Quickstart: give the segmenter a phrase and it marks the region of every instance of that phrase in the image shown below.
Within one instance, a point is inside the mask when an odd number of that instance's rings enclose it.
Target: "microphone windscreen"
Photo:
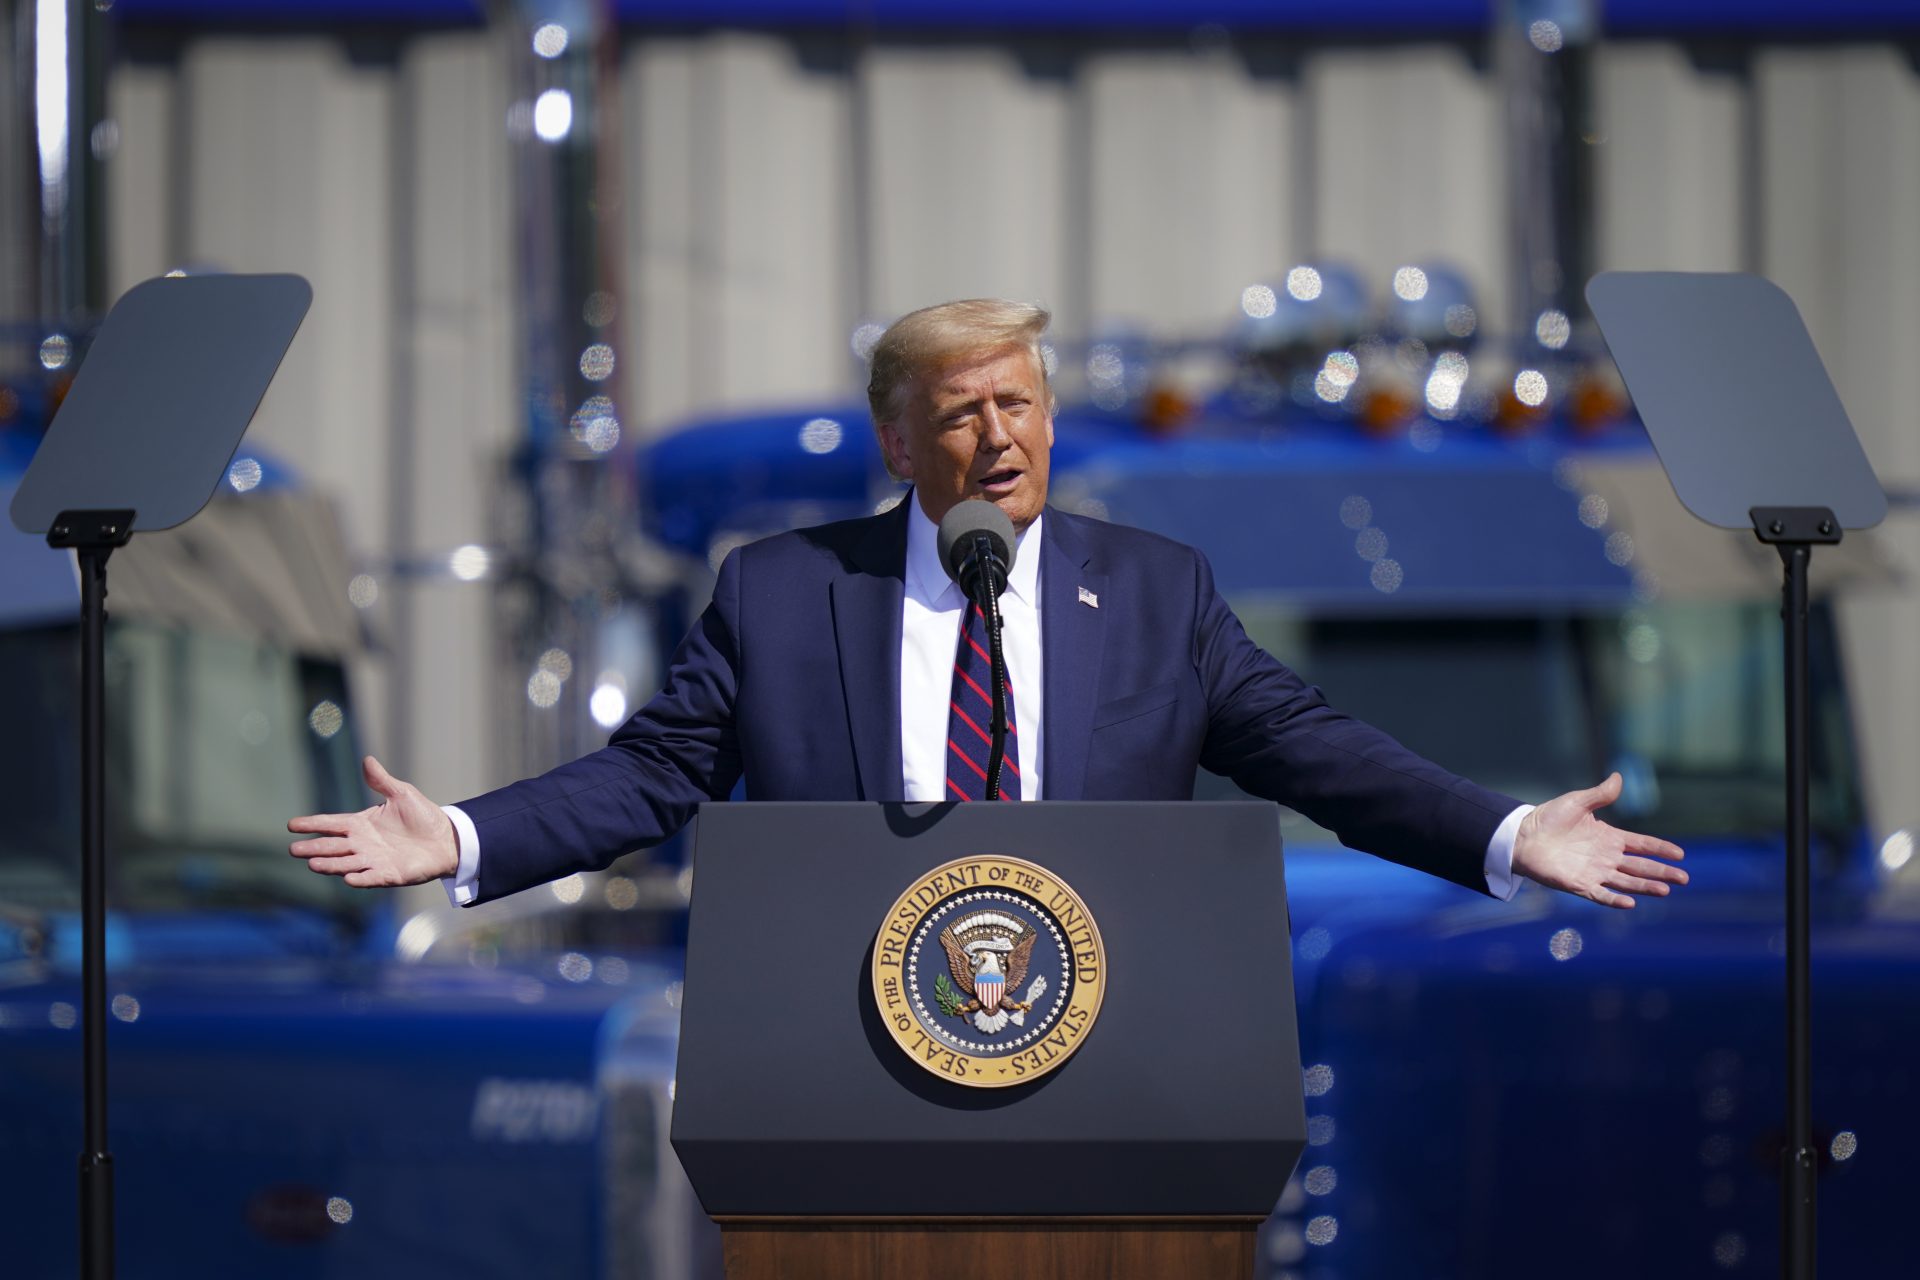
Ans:
[[[941,520],[938,529],[938,548],[942,564],[953,579],[959,583],[961,566],[969,553],[973,534],[984,531],[994,542],[993,550],[1010,572],[1017,541],[1010,518],[993,503],[983,500],[968,500],[956,504]]]

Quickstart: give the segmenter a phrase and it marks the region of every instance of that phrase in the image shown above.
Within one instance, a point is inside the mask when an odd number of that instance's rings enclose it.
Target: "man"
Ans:
[[[984,499],[1011,518],[1019,543],[1003,606],[1012,708],[1003,799],[1189,799],[1197,766],[1230,776],[1247,791],[1292,805],[1351,845],[1506,898],[1523,877],[1618,908],[1686,882],[1677,846],[1602,823],[1593,812],[1619,798],[1620,776],[1531,808],[1450,774],[1334,708],[1246,637],[1196,551],[1153,535],[1045,508],[1054,406],[1038,345],[1049,315],[1038,307],[979,299],[927,308],[899,319],[874,348],[869,404],[890,472],[914,487],[891,513],[767,538],[727,557],[710,604],[674,659],[664,689],[613,735],[608,747],[542,775],[442,810],[368,757],[365,777],[384,803],[358,813],[295,818],[291,854],[358,887],[446,881],[456,903],[480,902],[608,862],[678,831],[703,801],[724,799],[743,775],[750,800],[929,800],[984,797],[979,622],[939,565],[934,529],[955,503]]]

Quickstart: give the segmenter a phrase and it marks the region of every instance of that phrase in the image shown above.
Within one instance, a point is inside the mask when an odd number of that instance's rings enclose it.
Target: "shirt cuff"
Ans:
[[[1484,871],[1489,893],[1500,901],[1510,901],[1526,879],[1512,870],[1512,858],[1519,827],[1522,821],[1536,806],[1524,804],[1516,808],[1504,819],[1489,841],[1485,858]]]
[[[459,861],[455,876],[442,879],[450,901],[455,907],[471,905],[477,896],[477,881],[479,854],[479,839],[473,821],[457,806],[442,806],[442,810],[451,821],[455,830],[459,852]],[[1509,861],[1512,841],[1509,834],[1507,847]],[[1493,865],[1489,853],[1489,869]]]

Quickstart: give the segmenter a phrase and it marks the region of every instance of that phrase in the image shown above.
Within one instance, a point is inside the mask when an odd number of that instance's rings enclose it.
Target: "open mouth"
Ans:
[[[979,482],[982,490],[994,493],[1003,493],[1009,490],[1020,477],[1021,472],[1010,469],[1003,469],[986,474]]]

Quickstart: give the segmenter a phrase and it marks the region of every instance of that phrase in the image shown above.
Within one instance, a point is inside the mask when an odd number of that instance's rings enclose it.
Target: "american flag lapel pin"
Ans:
[[[1079,586],[1078,591],[1078,598],[1079,602],[1095,609],[1099,607],[1098,595],[1084,586]]]

